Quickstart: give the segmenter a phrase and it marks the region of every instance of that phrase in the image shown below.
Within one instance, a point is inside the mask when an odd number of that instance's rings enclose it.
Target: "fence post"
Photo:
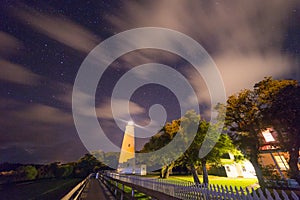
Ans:
[[[255,190],[253,189],[255,188],[252,188],[252,192],[254,200],[259,200],[259,198]]]
[[[132,188],[131,193],[132,199],[134,199],[134,188]]]
[[[289,200],[289,198],[287,194],[282,190],[282,195],[284,198],[284,200]]]
[[[265,194],[266,192],[267,198],[269,200],[274,200],[270,192],[268,191],[270,190],[265,189]]]
[[[220,194],[220,188],[218,184],[216,187],[216,196],[217,198],[222,197]]]
[[[246,196],[247,198],[246,199],[252,200],[252,198],[250,194],[249,189],[246,187],[245,191],[246,189]]]
[[[229,186],[230,194],[231,198],[235,199],[235,194],[231,185]]]
[[[263,200],[267,200],[264,195],[261,189],[260,188],[258,189],[259,195],[259,199]]]
[[[117,195],[118,183],[119,182],[115,181],[115,192],[114,193],[116,197]]]
[[[275,197],[275,200],[281,200],[281,199],[278,193],[275,189],[273,189],[273,193]]]
[[[247,198],[245,194],[243,189],[242,188],[241,186],[240,189],[240,193],[241,199],[246,200]],[[239,193],[238,192],[238,194],[239,194]]]
[[[240,199],[239,196],[239,191],[237,187],[238,186],[234,186],[234,195],[236,199]]]
[[[123,200],[124,196],[124,184],[121,184],[122,189],[121,194],[120,200]]]
[[[299,200],[299,198],[292,190],[291,195],[293,199],[294,200]]]

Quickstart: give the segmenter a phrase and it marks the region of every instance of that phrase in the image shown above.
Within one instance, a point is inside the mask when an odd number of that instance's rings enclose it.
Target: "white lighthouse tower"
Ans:
[[[135,145],[134,140],[135,142],[134,135],[134,122],[130,121],[129,121],[126,127],[123,139],[122,146],[119,159],[119,163],[117,171],[120,173],[127,174],[134,174],[135,172]]]

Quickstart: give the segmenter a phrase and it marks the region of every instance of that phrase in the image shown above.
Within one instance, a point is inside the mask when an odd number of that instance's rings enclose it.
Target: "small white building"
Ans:
[[[227,177],[232,178],[242,177],[245,178],[256,178],[256,174],[253,166],[250,161],[246,160],[240,163],[237,163],[235,162],[231,164],[225,164],[224,166],[226,173]]]
[[[235,162],[234,161],[234,155],[228,152],[229,158],[232,162],[227,164],[222,165],[224,166],[227,177],[232,178],[242,177],[243,178],[256,178],[256,175],[255,170],[251,162],[248,160],[247,159],[240,162],[239,163]]]
[[[118,173],[123,174],[131,174],[142,175],[146,175],[147,173],[147,169],[146,165],[142,164],[143,165],[134,165],[134,166],[127,163],[121,163],[123,164],[119,164],[118,170],[117,168]]]
[[[143,165],[137,166],[136,165],[135,174],[140,175],[146,175],[147,174],[147,170],[146,165],[142,164]]]
[[[118,173],[123,174],[135,174],[135,167],[136,169],[135,162],[135,158],[132,158],[126,161],[127,162],[120,163],[119,162],[118,167],[117,169]]]

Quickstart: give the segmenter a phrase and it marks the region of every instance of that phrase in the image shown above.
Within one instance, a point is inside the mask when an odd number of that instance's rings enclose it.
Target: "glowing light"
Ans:
[[[128,124],[129,125],[134,125],[134,122],[133,121],[129,121]]]
[[[274,142],[275,140],[269,129],[268,129],[264,131],[263,130],[262,134],[266,142]]]

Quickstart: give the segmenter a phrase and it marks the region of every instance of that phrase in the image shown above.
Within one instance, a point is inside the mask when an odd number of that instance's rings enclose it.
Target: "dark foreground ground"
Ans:
[[[77,184],[82,180],[80,179],[63,179],[55,180],[57,179],[53,179],[49,180],[42,180],[29,182],[19,183],[0,185],[0,200],[20,200],[29,199],[50,200],[59,199],[61,198],[71,190]]]

